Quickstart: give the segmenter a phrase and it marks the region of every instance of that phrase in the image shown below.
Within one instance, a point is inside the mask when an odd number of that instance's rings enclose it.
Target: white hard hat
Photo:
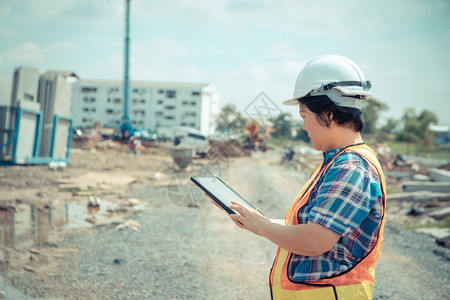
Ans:
[[[371,87],[370,81],[366,81],[362,72],[354,62],[344,57],[336,55],[323,55],[308,61],[301,71],[297,79],[292,99],[284,101],[283,104],[288,105],[299,105],[298,100],[306,96],[314,96],[325,95],[338,105],[345,107],[361,108],[362,101],[369,98],[373,95],[368,91]]]

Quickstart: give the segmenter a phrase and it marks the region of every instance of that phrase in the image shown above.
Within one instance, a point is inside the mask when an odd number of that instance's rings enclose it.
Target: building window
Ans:
[[[88,119],[86,118],[82,118],[82,122],[84,123],[88,121]]]
[[[157,104],[163,104],[163,100],[159,100],[158,99]]]
[[[169,98],[175,98],[176,96],[176,91],[174,90],[166,90],[166,97]]]
[[[187,126],[187,123],[185,122],[183,122],[182,121],[181,126]]]
[[[96,112],[96,108],[91,108],[91,112]]]
[[[83,110],[83,112],[88,112],[89,110],[89,108],[85,107],[81,110]]]
[[[96,92],[97,90],[97,88],[95,87],[82,87],[82,92]]]
[[[113,114],[114,113],[113,109],[106,109],[106,114]]]
[[[108,93],[119,92],[119,88],[117,87],[110,87],[108,91]]]
[[[115,98],[114,100],[114,104],[120,104],[121,103],[121,99],[119,98]]]
[[[157,93],[163,94],[164,92],[165,91],[161,89],[157,91],[159,92]]]
[[[133,88],[132,92],[134,93],[138,93],[140,91],[136,88]]]
[[[89,98],[87,97],[83,97],[83,102],[89,102]]]
[[[165,116],[164,118],[168,120],[172,120],[176,118],[173,116]]]
[[[93,102],[91,103],[96,102],[96,98],[91,97],[93,98],[90,99],[90,102]]]
[[[146,102],[146,100],[144,99],[140,99],[140,101],[138,101],[142,104],[145,104]]]
[[[132,103],[135,104],[137,104],[138,100],[136,99],[132,99]]]
[[[195,128],[196,126],[196,124],[194,123],[190,123],[189,126]]]
[[[189,116],[196,117],[196,112],[185,112],[185,116]]]
[[[188,101],[184,101],[183,100],[182,105],[188,105]]]
[[[191,106],[195,106],[196,104],[196,102],[195,101],[191,101],[190,105],[191,103]]]
[[[154,113],[156,114],[154,115],[159,116],[163,116],[163,112],[159,111],[158,111]]]
[[[175,108],[175,106],[165,106],[165,109],[168,110],[174,110]]]
[[[108,97],[107,102],[110,103],[111,101],[110,97],[109,99]]]
[[[200,91],[192,91],[191,95],[192,93],[192,96],[200,96],[201,92],[200,94]]]
[[[32,95],[25,93],[24,94],[24,99],[26,100],[33,101],[34,98],[33,95]]]

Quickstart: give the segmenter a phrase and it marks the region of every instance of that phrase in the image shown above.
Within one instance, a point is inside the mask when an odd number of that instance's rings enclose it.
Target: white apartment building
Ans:
[[[150,130],[157,130],[170,136],[173,128],[180,126],[194,128],[206,135],[214,133],[215,129],[215,119],[219,111],[219,94],[214,86],[207,84],[156,82],[144,82],[132,81],[130,84],[128,110],[128,115],[134,128],[140,128]],[[74,127],[91,127],[98,121],[103,127],[120,128],[124,111],[123,81],[93,80],[80,80],[72,85],[72,118]]]

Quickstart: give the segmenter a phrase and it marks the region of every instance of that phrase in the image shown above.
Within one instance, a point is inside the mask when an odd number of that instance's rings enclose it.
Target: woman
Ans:
[[[374,153],[363,141],[360,133],[363,129],[363,117],[360,109],[362,101],[370,97],[370,82],[366,81],[361,71],[355,63],[343,57],[328,55],[316,58],[308,62],[299,74],[294,93],[294,98],[283,103],[287,105],[298,105],[303,126],[316,150],[323,152],[324,160],[314,171],[297,198],[289,209],[284,220],[275,220],[266,218],[259,213],[234,202],[231,208],[239,213],[230,215],[237,226],[269,239],[279,247],[270,276],[271,293],[274,299],[371,299],[373,295],[374,272],[380,253],[384,223],[386,193],[383,173]]]

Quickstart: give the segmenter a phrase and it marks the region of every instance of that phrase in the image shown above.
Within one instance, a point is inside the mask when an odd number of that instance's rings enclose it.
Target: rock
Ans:
[[[450,248],[450,234],[449,236],[438,239],[436,239],[436,243],[441,246],[448,248]]]
[[[428,215],[431,217],[438,220],[444,219],[446,217],[450,216],[450,207],[448,207],[435,211],[432,212]]]
[[[0,290],[0,299],[6,299],[6,293],[5,292]]]
[[[139,199],[135,198],[129,198],[126,204],[128,206],[132,207],[140,204],[141,201]]]

